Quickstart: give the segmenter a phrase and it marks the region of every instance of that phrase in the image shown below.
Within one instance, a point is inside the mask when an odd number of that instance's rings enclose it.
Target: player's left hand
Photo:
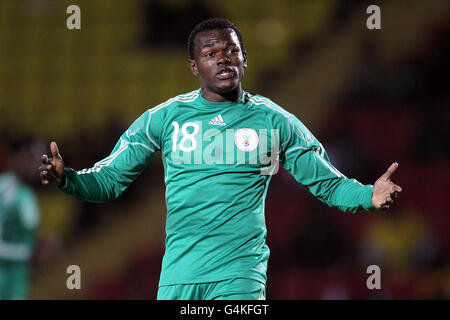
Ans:
[[[393,163],[383,175],[375,182],[372,197],[372,203],[377,209],[388,210],[393,201],[402,190],[400,186],[393,183],[390,179],[391,177],[398,167],[398,163]]]

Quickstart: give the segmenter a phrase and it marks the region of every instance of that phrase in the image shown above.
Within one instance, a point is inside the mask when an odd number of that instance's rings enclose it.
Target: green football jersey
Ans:
[[[8,172],[0,175],[0,299],[26,299],[28,289],[29,263],[35,244],[36,238],[36,234],[40,218],[38,203],[33,191],[19,180],[15,174]]]
[[[103,202],[119,196],[147,166],[156,152],[160,150],[163,160],[167,210],[165,250],[159,286],[217,281],[237,277],[249,278],[265,283],[269,249],[266,244],[265,199],[272,175],[276,173],[280,164],[314,195],[329,206],[354,213],[360,210],[370,211],[374,208],[371,201],[373,186],[361,184],[354,179],[349,179],[332,166],[322,145],[297,118],[267,98],[243,91],[239,99],[233,102],[211,102],[204,99],[199,90],[177,96],[143,113],[121,137],[110,155],[90,168],[78,171],[66,167],[66,178],[61,190],[84,201]]]

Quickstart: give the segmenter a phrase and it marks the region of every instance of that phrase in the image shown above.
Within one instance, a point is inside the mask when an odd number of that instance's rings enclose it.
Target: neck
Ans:
[[[225,92],[221,93],[212,91],[209,89],[205,87],[201,86],[201,94],[204,99],[208,101],[215,102],[222,102],[235,101],[240,97],[241,93],[241,84],[239,84],[236,88],[229,92]]]

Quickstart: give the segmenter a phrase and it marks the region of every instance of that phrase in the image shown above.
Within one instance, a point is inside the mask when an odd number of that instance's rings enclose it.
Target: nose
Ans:
[[[231,59],[228,56],[225,51],[222,51],[220,56],[217,62],[220,65],[228,64],[231,63]]]

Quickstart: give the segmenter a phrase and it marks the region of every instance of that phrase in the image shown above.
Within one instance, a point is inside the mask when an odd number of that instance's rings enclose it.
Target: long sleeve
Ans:
[[[155,153],[159,148],[155,141],[151,136],[151,130],[149,130],[151,114],[147,111],[132,124],[126,132],[122,135],[109,156],[98,162],[91,168],[78,171],[70,168],[65,168],[65,180],[60,190],[81,200],[91,202],[104,202],[119,197],[123,192],[141,173],[147,166]]]
[[[331,164],[328,156],[322,145],[301,122],[295,116],[291,115],[287,118],[285,134],[288,138],[282,143],[281,158],[281,163],[286,170],[301,184],[307,188],[314,196],[329,206],[345,212],[371,211],[376,210],[371,201],[373,189],[373,185],[363,185],[355,179],[350,179],[346,177],[341,173]]]

